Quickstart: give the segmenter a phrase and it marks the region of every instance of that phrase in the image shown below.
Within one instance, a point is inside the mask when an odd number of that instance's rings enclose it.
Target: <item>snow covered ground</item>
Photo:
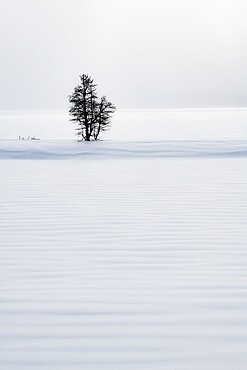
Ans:
[[[201,140],[247,140],[247,131],[246,127],[247,113],[247,108],[245,109],[214,109],[156,110],[117,110],[112,119],[112,129],[103,135],[102,139],[106,140],[123,141],[132,141]],[[45,140],[75,140],[74,127],[69,121],[68,111],[0,111],[0,139],[18,139],[18,136],[35,136]]]
[[[61,140],[52,140],[58,128],[56,119],[50,116],[50,125],[54,125],[52,133],[44,130],[41,141],[11,140],[20,135],[40,135],[39,131],[31,132],[31,120],[42,123],[42,114],[26,122],[23,117],[3,114],[0,120],[0,173],[0,368],[4,370],[103,370],[237,370],[245,370],[247,365],[247,151],[247,110],[213,111],[185,111],[153,112],[153,131],[148,141],[147,112],[127,112],[122,112],[116,120],[119,130],[108,134],[108,141],[88,144]],[[17,135],[3,136],[6,121],[14,129]],[[142,119],[145,132],[139,131]],[[155,130],[162,126],[160,137]],[[171,120],[176,127],[170,130]]]

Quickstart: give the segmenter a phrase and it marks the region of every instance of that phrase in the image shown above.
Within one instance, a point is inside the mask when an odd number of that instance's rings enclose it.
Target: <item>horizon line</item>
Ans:
[[[246,110],[247,106],[240,106],[238,107],[234,106],[232,107],[194,107],[174,108],[117,108],[116,111],[177,111],[196,110]],[[24,108],[17,108],[13,109],[0,109],[0,113],[3,112],[19,112],[38,111],[42,111],[59,112],[57,111],[64,112],[68,112],[69,109],[61,108],[30,108],[32,109]]]

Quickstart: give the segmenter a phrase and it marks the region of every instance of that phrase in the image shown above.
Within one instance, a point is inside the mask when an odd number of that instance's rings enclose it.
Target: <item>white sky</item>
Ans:
[[[99,91],[104,94],[120,108],[149,108],[247,105],[247,0],[242,0],[104,0],[0,0],[0,109],[68,109],[68,97],[78,80],[78,74],[89,73],[99,85]]]

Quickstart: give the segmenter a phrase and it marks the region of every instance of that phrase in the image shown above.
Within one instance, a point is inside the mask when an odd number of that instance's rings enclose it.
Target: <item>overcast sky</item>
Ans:
[[[98,84],[100,93],[103,93],[120,108],[151,108],[247,105],[247,0],[77,0],[0,0],[0,109],[67,109],[68,105],[67,97],[77,82],[79,74],[89,73]]]

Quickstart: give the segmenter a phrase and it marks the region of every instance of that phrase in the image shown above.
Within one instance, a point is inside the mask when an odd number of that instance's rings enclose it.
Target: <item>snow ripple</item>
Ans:
[[[235,140],[237,141],[187,141],[137,142],[92,142],[54,141],[44,141],[0,140],[0,158],[11,159],[23,158],[36,159],[61,159],[75,157],[81,158],[92,157],[104,158],[121,157],[183,157],[206,156],[247,156],[247,141]]]
[[[190,370],[244,370],[247,362],[247,249],[247,170],[244,143],[181,143],[181,152],[195,153],[195,149],[201,153],[199,157],[157,158],[162,154],[179,152],[177,143],[149,143],[134,145],[128,149],[126,144],[98,143],[92,146],[92,154],[105,153],[110,159],[102,161],[92,155],[90,160],[79,161],[72,159],[56,161],[13,159],[24,156],[44,158],[44,152],[60,157],[82,155],[88,146],[81,144],[14,143],[6,155],[8,145],[1,142],[0,243],[0,296],[0,363],[3,370],[72,370],[77,369],[96,370],[169,370],[173,369]],[[227,157],[210,157],[217,149],[217,153],[227,153]],[[243,157],[229,155],[234,147],[235,154],[241,152]],[[145,159],[127,157],[143,156],[143,152],[148,153]],[[111,158],[120,155],[122,160]]]

